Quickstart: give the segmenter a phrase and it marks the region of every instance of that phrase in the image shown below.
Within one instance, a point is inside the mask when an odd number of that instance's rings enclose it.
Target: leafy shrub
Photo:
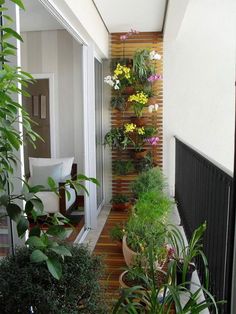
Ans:
[[[137,201],[135,205],[135,211],[136,213],[141,219],[153,221],[151,220],[158,220],[162,222],[163,223],[165,222],[167,217],[173,206],[174,202],[167,196],[163,193],[158,193],[154,190],[150,191],[142,194],[140,198]]]
[[[118,175],[125,175],[133,171],[134,170],[134,166],[132,161],[130,160],[116,160],[114,163],[114,173]]]
[[[123,228],[121,225],[116,224],[110,231],[109,233],[110,237],[113,241],[121,241],[123,237],[124,233]]]
[[[162,192],[164,187],[166,186],[166,184],[165,179],[161,170],[157,167],[153,168],[148,170],[149,171],[143,172],[141,173],[132,184],[132,190],[135,196],[139,198],[143,193],[150,191]]]
[[[65,257],[64,263],[62,263],[63,269],[63,274],[60,280],[57,280],[52,277],[43,263],[36,266],[30,262],[30,250],[26,248],[22,248],[17,251],[14,257],[10,256],[3,259],[0,265],[0,304],[1,314],[30,313],[30,307],[32,306],[34,313],[39,314],[51,313],[60,314],[72,314],[79,313],[88,314],[107,313],[102,298],[102,291],[98,281],[101,277],[102,273],[101,260],[97,257],[92,257],[86,247],[82,246],[71,246],[72,257]]]
[[[113,204],[124,204],[128,202],[129,202],[129,197],[127,195],[121,194],[116,194],[118,195],[114,195],[110,202]]]
[[[153,167],[153,161],[152,157],[150,153],[148,153],[144,158],[137,160],[136,160],[135,164],[134,168],[135,166],[136,171],[140,172],[149,170],[150,169]]]

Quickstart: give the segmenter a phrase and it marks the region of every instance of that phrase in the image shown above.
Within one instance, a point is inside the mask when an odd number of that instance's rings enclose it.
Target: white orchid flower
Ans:
[[[154,105],[149,105],[148,108],[149,113],[152,113],[154,109]]]
[[[156,112],[159,108],[159,104],[156,103],[154,106]]]

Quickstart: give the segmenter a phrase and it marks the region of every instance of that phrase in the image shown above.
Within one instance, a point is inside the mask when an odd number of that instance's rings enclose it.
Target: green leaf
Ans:
[[[45,247],[45,246],[44,242],[39,238],[41,237],[35,236],[30,236],[26,242],[26,244],[27,244],[31,247],[37,247],[37,248],[41,247]]]
[[[16,136],[15,137],[14,133],[9,131],[5,129],[4,131],[11,145],[17,150],[20,148],[20,142]]]
[[[31,201],[33,205],[36,210],[42,213],[44,208],[42,201],[39,199],[31,199]]]
[[[48,258],[46,261],[47,266],[49,271],[54,278],[58,280],[61,278],[62,272],[62,266],[58,259],[54,258]]]
[[[50,250],[61,256],[72,256],[71,252],[64,246],[58,246],[56,247],[50,248]]]
[[[24,235],[26,231],[29,227],[29,221],[23,216],[22,215],[18,223],[17,224],[17,228],[18,236],[20,237]]]
[[[23,42],[23,40],[21,36],[15,31],[11,28],[5,27],[3,27],[3,31],[6,33],[11,35],[17,39]]]
[[[23,2],[20,0],[9,0],[19,6],[21,9],[25,10],[25,8]]]
[[[56,225],[54,226],[50,226],[48,230],[47,229],[47,234],[53,236],[57,237],[61,239],[65,239],[67,235],[67,233],[64,227],[65,226],[60,225]]]
[[[2,205],[6,207],[8,205],[9,201],[9,196],[5,194],[6,195],[2,195],[0,198],[0,206],[2,206]]]
[[[48,177],[48,180],[47,181],[49,186],[52,190],[56,188],[57,187],[56,183],[53,179],[52,177]]]
[[[41,231],[39,226],[35,226],[30,230],[29,235],[29,237],[36,236],[36,237],[40,237]]]
[[[39,263],[45,261],[49,260],[48,259],[48,258],[41,250],[37,249],[38,250],[34,250],[30,256],[30,261],[34,263]]]
[[[16,222],[19,222],[21,218],[21,209],[18,205],[13,203],[9,203],[6,208],[8,214],[11,219]]]

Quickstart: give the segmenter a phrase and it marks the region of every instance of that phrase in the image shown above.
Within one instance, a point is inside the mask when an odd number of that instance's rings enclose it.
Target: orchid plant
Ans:
[[[125,87],[130,85],[132,82],[132,73],[130,68],[119,63],[118,63],[113,73],[113,75],[109,75],[104,78],[104,82],[111,86],[114,90],[120,90],[122,91]]]
[[[137,93],[130,96],[129,95],[128,101],[131,102],[132,102],[132,106],[135,113],[135,114],[138,118],[142,116],[143,110],[148,101],[148,95],[143,92],[137,92]]]

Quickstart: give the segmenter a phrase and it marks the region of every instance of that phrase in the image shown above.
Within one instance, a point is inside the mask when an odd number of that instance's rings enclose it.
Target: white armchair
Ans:
[[[45,186],[45,191],[39,192],[35,194],[42,200],[44,207],[44,211],[51,214],[52,213],[60,212],[64,215],[68,215],[72,209],[78,207],[78,201],[76,192],[74,188],[69,185],[65,185],[65,180],[73,178],[77,175],[77,165],[73,163],[74,159],[73,157],[65,158],[37,158],[29,157],[29,162],[30,174],[29,183],[32,185],[41,185]],[[53,192],[47,190],[48,185],[47,181],[48,177],[52,177],[59,187],[65,187],[59,190],[60,197]],[[70,193],[70,199],[68,199],[65,189]]]

